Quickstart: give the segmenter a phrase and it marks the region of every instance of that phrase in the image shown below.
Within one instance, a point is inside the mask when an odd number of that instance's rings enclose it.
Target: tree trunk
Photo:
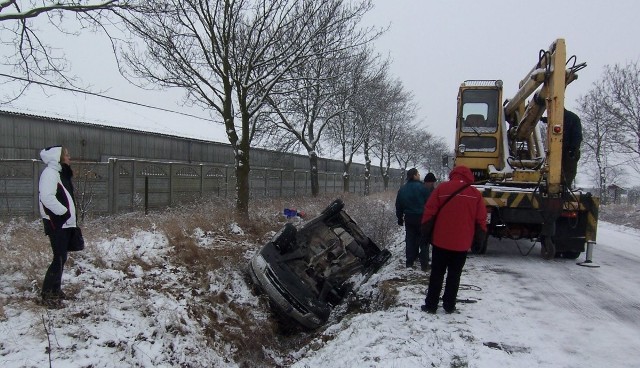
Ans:
[[[383,178],[384,191],[387,191],[389,186],[389,178],[388,171],[387,171],[383,174],[382,178]]]
[[[319,194],[320,189],[319,186],[318,163],[318,155],[314,152],[309,153],[310,169],[311,195],[316,198]]]
[[[248,112],[245,95],[239,95],[242,124],[242,136],[238,138],[236,135],[237,148],[235,150],[235,159],[236,165],[235,169],[236,177],[236,212],[239,217],[248,217],[248,210],[250,195],[250,152],[251,148],[250,133],[251,116]]]
[[[236,211],[239,216],[248,216],[248,209],[250,193],[250,174],[249,155],[248,150],[236,153],[236,165],[235,169],[236,179]]]
[[[383,178],[384,186],[384,191],[387,191],[389,188],[389,183],[390,179],[389,175],[390,161],[390,157],[387,157],[386,162],[386,166],[382,166],[384,165],[384,159],[380,159],[380,171]]]
[[[344,168],[342,176],[343,182],[343,190],[344,194],[349,192],[350,178],[349,169],[350,165],[346,163],[343,163],[343,168]]]
[[[365,161],[364,184],[364,195],[366,196],[370,194],[370,189],[371,167],[371,161],[369,155],[369,142],[367,138],[364,142],[364,155]]]

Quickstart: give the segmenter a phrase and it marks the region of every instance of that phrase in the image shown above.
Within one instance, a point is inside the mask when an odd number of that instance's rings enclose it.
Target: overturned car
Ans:
[[[329,317],[332,307],[340,303],[353,284],[348,280],[358,272],[368,277],[379,269],[391,256],[389,251],[378,246],[362,232],[360,228],[343,209],[344,205],[342,200],[336,199],[317,217],[309,221],[299,228],[288,222],[250,261],[250,273],[254,282],[271,300],[279,310],[307,328],[316,328],[325,323]]]

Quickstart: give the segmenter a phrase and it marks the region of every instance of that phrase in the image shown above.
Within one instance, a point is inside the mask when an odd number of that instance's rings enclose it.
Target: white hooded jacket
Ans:
[[[43,171],[40,177],[39,186],[39,206],[41,215],[43,219],[54,221],[47,212],[54,214],[52,215],[62,216],[69,212],[69,217],[62,226],[63,228],[76,227],[76,215],[75,204],[72,197],[63,184],[60,177],[60,172],[62,171],[62,167],[59,161],[61,156],[62,150],[61,146],[44,148],[40,153],[41,160],[48,166]],[[66,198],[67,205],[60,202],[57,198]]]

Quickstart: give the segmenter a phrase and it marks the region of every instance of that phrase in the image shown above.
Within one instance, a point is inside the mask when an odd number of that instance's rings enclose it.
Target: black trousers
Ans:
[[[444,249],[433,245],[432,258],[432,265],[428,289],[425,302],[426,308],[435,311],[438,307],[440,294],[442,290],[445,272],[447,275],[445,289],[442,299],[444,310],[451,311],[456,307],[456,299],[459,287],[462,270],[466,262],[467,255],[467,251],[453,251]]]
[[[72,233],[72,229],[65,228],[61,229],[55,230],[48,235],[53,255],[53,259],[46,272],[42,288],[42,294],[49,293],[56,293],[60,291],[63,271],[67,258],[67,249]]]
[[[406,233],[405,237],[406,249],[406,266],[412,266],[418,257],[422,268],[427,267],[429,260],[429,245],[421,234],[421,223],[422,215],[411,215],[405,214],[405,227]]]
[[[578,162],[580,158],[581,154],[579,150],[578,150],[573,153],[573,156],[570,156],[568,152],[563,152],[562,157],[562,173],[565,179],[566,185],[570,188],[572,187],[574,182],[577,171]]]

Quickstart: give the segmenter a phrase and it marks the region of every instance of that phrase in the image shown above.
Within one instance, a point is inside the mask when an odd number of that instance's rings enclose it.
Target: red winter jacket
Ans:
[[[486,232],[486,221],[487,213],[482,195],[475,187],[470,186],[460,192],[447,203],[438,213],[432,234],[431,243],[438,247],[455,251],[468,251],[472,244],[476,223]],[[448,197],[464,185],[472,184],[474,180],[472,172],[465,166],[456,166],[449,174],[449,181],[439,184],[430,196],[426,204],[422,219],[422,225],[430,220]]]

